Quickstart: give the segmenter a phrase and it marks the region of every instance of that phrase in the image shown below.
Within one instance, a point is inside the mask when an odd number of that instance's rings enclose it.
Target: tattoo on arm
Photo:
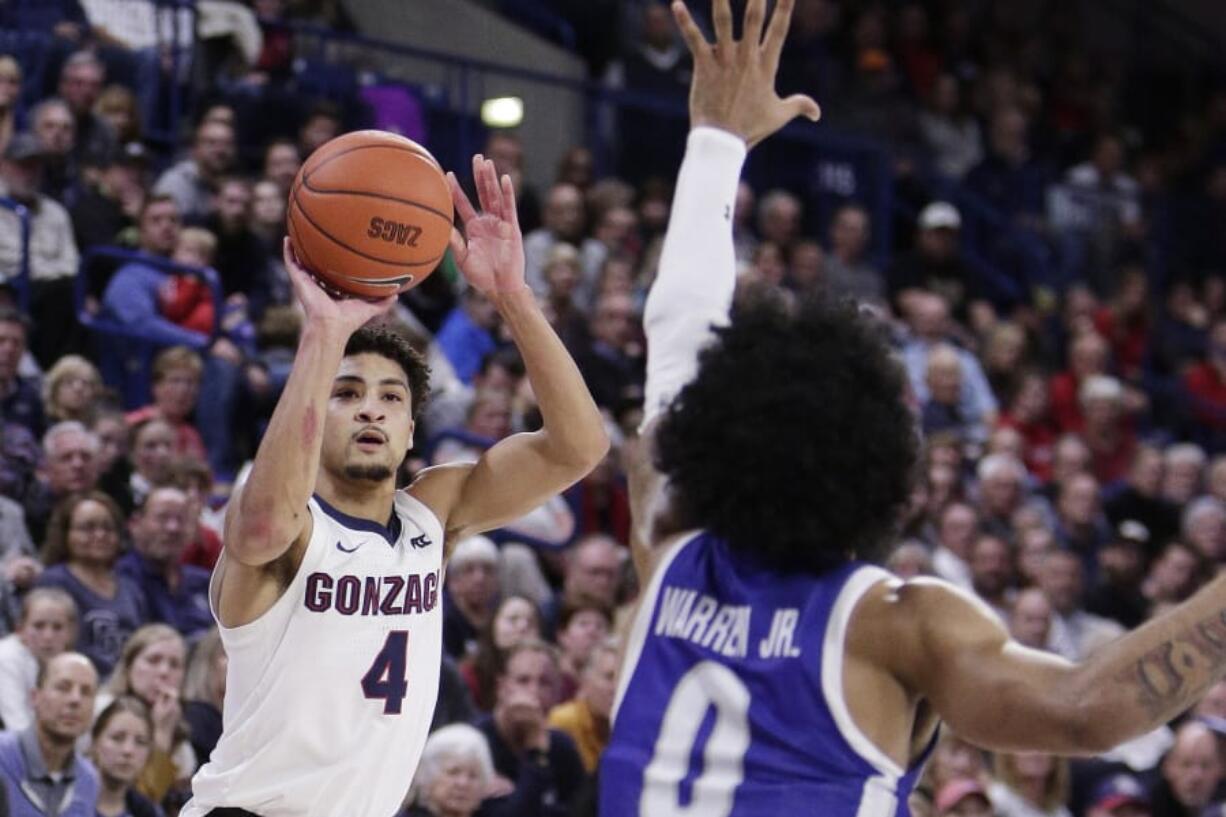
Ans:
[[[1190,705],[1213,684],[1226,666],[1226,609],[1222,609],[1147,651],[1117,676],[1117,680],[1132,686],[1137,694],[1137,701],[1154,719],[1173,714]]]

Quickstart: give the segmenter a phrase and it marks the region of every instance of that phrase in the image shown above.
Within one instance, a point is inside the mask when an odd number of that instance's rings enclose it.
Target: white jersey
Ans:
[[[209,761],[193,778],[193,798],[181,812],[183,817],[202,817],[215,807],[242,808],[264,817],[390,817],[397,813],[410,784],[427,737],[437,697],[441,662],[443,530],[436,516],[422,503],[401,490],[396,496],[390,528],[341,513],[316,496],[308,503],[314,527],[299,570],[281,598],[254,623],[220,630],[228,661],[222,735]],[[217,588],[209,594],[216,615]]]

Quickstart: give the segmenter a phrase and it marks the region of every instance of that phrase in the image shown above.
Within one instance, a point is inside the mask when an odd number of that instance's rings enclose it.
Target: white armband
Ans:
[[[685,156],[680,171],[657,275],[645,305],[644,321],[648,350],[643,424],[647,424],[674,399],[677,393],[696,375],[699,351],[712,339],[712,326],[726,325],[736,283],[736,263],[732,233],[732,220],[740,174],[748,150],[743,140],[727,132],[707,127],[698,127],[689,134]]]

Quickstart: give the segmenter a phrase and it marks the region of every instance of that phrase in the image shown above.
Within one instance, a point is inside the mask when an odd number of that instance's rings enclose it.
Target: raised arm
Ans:
[[[388,310],[395,301],[394,296],[373,302],[358,299],[332,300],[297,262],[287,238],[283,254],[295,297],[305,314],[303,330],[289,377],[259,447],[249,478],[226,514],[224,540],[226,557],[251,568],[266,565],[282,557],[296,541],[304,541],[309,534],[307,503],[313,491],[320,462],[323,428],[328,397],[350,335],[372,318]]]
[[[543,418],[541,431],[512,435],[488,449],[477,463],[436,466],[423,472],[409,490],[432,507],[444,523],[448,550],[458,540],[519,518],[591,472],[608,451],[609,443],[601,416],[576,365],[546,319],[524,279],[524,255],[512,184],[508,175],[499,180],[492,162],[476,155],[473,166],[482,212],[478,215],[452,173],[448,175],[456,208],[465,228],[465,237],[453,232],[451,250],[467,281],[494,302],[520,352]]]
[[[740,174],[747,150],[800,115],[816,121],[821,113],[813,99],[799,94],[782,101],[775,92],[775,78],[793,7],[793,0],[780,0],[764,34],[765,0],[751,0],[747,8],[741,41],[733,38],[732,14],[728,0],[714,0],[715,44],[708,43],[681,1],[672,3],[673,13],[695,62],[690,98],[691,131],[678,180],[658,273],[647,301],[644,318],[648,349],[643,445],[629,469],[635,512],[665,507],[658,499],[663,481],[650,465],[652,423],[697,372],[699,351],[710,341],[713,327],[726,324],[736,282],[736,266],[731,221]],[[646,582],[653,558],[652,536],[634,536],[632,546],[640,581]],[[635,520],[635,531],[655,530],[655,524],[640,517]]]
[[[877,648],[884,654],[879,657],[905,685],[924,696],[955,731],[987,749],[1014,751],[1034,750],[1070,754],[1099,753],[1168,722],[1195,703],[1211,685],[1226,674],[1226,577],[1221,577],[1180,606],[1106,646],[1081,665],[1017,645],[980,601],[941,582],[919,580],[908,583],[878,602],[893,606],[890,643]],[[877,616],[862,617],[867,638]]]

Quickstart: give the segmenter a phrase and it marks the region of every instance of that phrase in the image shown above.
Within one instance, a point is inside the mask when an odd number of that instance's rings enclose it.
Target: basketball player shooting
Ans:
[[[1016,644],[982,601],[939,580],[900,581],[870,562],[889,541],[918,455],[914,420],[904,403],[904,378],[874,322],[852,308],[807,301],[795,307],[768,298],[738,305],[729,319],[736,275],[730,216],[746,150],[798,115],[818,117],[812,99],[777,97],[773,83],[794,0],[780,0],[767,24],[764,0],[748,0],[741,40],[734,39],[729,0],[713,0],[715,43],[708,42],[679,1],[672,9],[694,59],[690,133],[658,274],[645,310],[649,348],[645,448],[632,474],[635,561],[645,590],[632,626],[616,697],[612,736],[601,766],[601,817],[763,817],[782,814],[873,817],[908,813],[907,801],[941,720],[972,742],[992,750],[1095,754],[1163,724],[1187,708],[1226,670],[1226,577],[1078,665]]]
[[[577,369],[524,283],[524,259],[511,182],[478,155],[473,165],[482,212],[477,213],[451,175],[448,182],[466,235],[452,234],[452,251],[467,281],[495,303],[522,354],[545,424],[539,432],[511,436],[488,450],[478,462],[425,469],[406,490],[396,490],[395,473],[413,444],[415,418],[428,391],[428,369],[399,335],[366,325],[395,301],[332,300],[297,262],[287,241],[284,260],[305,319],[294,365],[242,492],[232,499],[210,597],[228,657],[223,733],[210,761],[193,780],[194,798],[182,812],[185,817],[390,817],[399,810],[420,756],[434,711],[441,663],[441,595],[444,563],[456,541],[519,517],[584,476],[605,456],[608,444],[602,421]]]

